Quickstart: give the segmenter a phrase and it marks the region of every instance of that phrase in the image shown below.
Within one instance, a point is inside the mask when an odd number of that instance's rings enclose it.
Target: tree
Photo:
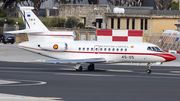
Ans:
[[[167,10],[171,8],[171,5],[173,0],[168,0],[166,3],[165,0],[154,0],[155,4],[155,9],[160,10]]]
[[[126,6],[124,5],[131,6],[129,5],[134,6],[141,6],[145,5],[145,1],[147,0],[107,0],[108,2],[116,6]]]
[[[77,27],[79,20],[78,18],[74,17],[69,17],[66,22],[66,27],[69,28],[73,28]]]
[[[76,4],[77,0],[72,0],[74,1],[68,0],[56,0],[56,1],[59,5],[62,4],[72,4],[70,3]],[[78,0],[78,2],[84,1],[82,0]]]
[[[7,15],[5,11],[1,9],[0,10],[0,17],[6,17]]]
[[[23,5],[22,4],[26,6],[31,6],[32,3],[32,5],[35,9],[35,14],[38,15],[39,15],[39,11],[42,3],[43,3],[48,0],[24,0],[19,4]],[[30,2],[31,2],[31,3],[30,4]]]
[[[83,23],[78,23],[77,27],[82,28],[84,28],[85,27]]]
[[[0,3],[3,3],[0,9],[4,9],[4,7],[9,0],[1,0]]]
[[[1,10],[4,10],[8,8],[8,9],[10,13],[10,17],[15,10],[16,10],[17,6],[18,3],[24,0],[1,0],[0,3],[2,3],[1,8]]]
[[[171,10],[179,10],[179,2],[177,2],[173,1],[171,5]]]
[[[91,4],[99,4],[99,0],[88,0],[88,3]]]
[[[53,18],[51,21],[51,25],[49,26],[54,27],[63,27],[65,24],[65,20],[66,22],[65,18]]]

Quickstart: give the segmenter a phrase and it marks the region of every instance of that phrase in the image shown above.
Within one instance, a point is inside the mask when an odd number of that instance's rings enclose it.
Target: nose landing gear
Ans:
[[[146,66],[147,70],[146,69],[147,74],[150,74],[151,72],[150,68],[152,64],[150,63],[149,62]]]

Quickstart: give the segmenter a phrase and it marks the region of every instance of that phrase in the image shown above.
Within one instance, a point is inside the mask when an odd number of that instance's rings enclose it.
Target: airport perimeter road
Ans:
[[[146,74],[146,70],[145,66],[125,65],[112,65],[96,64],[96,70],[91,72],[86,70],[86,68],[81,72],[76,72],[73,68],[74,64],[57,64],[37,63],[33,60],[42,59],[49,59],[17,48],[17,44],[12,45],[10,44],[5,45],[1,44],[0,49],[0,101],[53,101],[57,100],[70,101],[180,101],[180,74],[179,55],[177,55],[178,59],[173,62],[167,63],[167,65],[157,66],[152,66],[152,74]],[[85,63],[82,67],[88,67]]]

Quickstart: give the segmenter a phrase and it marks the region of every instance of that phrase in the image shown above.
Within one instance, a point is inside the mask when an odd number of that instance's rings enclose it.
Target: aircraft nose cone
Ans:
[[[165,62],[170,61],[176,60],[176,57],[174,55],[170,54],[163,54],[162,57],[167,61]]]

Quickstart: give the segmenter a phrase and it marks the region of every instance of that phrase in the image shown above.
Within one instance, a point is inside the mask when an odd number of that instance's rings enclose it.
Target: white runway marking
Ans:
[[[42,81],[26,80],[6,80],[2,79],[1,81],[0,79],[0,86],[27,86],[38,85],[42,85],[47,83]]]
[[[171,73],[180,73],[180,71],[170,71]],[[179,74],[179,75],[180,75],[180,74]]]
[[[35,97],[27,96],[19,95],[5,94],[0,93],[0,101],[63,101],[62,98],[54,97]]]
[[[131,70],[108,70],[106,71],[115,72],[134,72]]]
[[[14,81],[4,80],[0,80],[0,85],[8,84],[12,84],[19,83],[21,82]]]
[[[106,77],[111,77],[116,75],[106,75],[94,74],[81,74],[69,73],[57,73],[54,75],[64,75],[77,76],[93,76]]]

